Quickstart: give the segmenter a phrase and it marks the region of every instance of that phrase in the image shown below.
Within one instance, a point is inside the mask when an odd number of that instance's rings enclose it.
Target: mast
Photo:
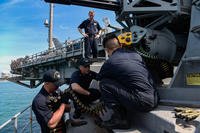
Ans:
[[[49,50],[53,48],[53,43],[52,39],[53,35],[53,17],[54,11],[53,7],[54,9],[53,5],[54,7],[53,3],[48,4],[50,5],[50,10],[49,19],[50,17],[49,24],[49,33],[48,31],[49,37]]]

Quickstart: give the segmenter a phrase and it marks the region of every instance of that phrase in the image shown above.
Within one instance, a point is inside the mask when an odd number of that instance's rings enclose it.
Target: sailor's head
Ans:
[[[105,51],[109,54],[107,55],[111,56],[113,52],[114,51],[119,48],[121,47],[121,45],[116,35],[114,34],[110,34],[106,36],[103,40],[103,44]]]
[[[89,15],[89,19],[92,20],[94,18],[95,12],[92,10],[90,10],[88,14]]]
[[[46,87],[47,88],[52,91],[53,91],[59,88],[59,86],[63,85],[65,82],[64,78],[62,78],[60,73],[57,71],[53,69],[46,71],[43,76],[43,81]]]
[[[85,58],[81,58],[78,63],[79,65],[79,69],[82,74],[88,74],[90,71],[90,67],[91,61],[89,59]]]

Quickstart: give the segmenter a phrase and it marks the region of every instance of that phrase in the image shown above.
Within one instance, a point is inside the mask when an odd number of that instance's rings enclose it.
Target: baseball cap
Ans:
[[[91,61],[89,59],[85,58],[81,58],[79,61],[79,66],[82,65],[83,66],[87,66],[91,64]]]
[[[48,71],[44,73],[43,77],[43,81],[46,82],[51,82],[56,86],[58,87],[64,84],[65,82],[64,78],[62,78],[60,73],[57,71],[53,69],[49,70]]]

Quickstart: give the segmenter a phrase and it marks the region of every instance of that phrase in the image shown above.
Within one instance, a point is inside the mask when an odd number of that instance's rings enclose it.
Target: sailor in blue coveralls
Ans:
[[[83,103],[86,105],[87,105],[100,98],[101,94],[100,94],[99,90],[93,88],[89,88],[92,80],[97,78],[97,73],[93,71],[90,70],[90,64],[91,64],[90,60],[86,58],[83,58],[79,60],[79,70],[76,71],[72,74],[70,84],[71,87],[74,92],[81,101]],[[76,102],[74,102],[75,111],[74,114],[73,118],[76,119],[81,118],[81,110],[78,106]]]
[[[39,92],[35,97],[32,103],[32,108],[37,120],[40,125],[42,133],[64,133],[66,132],[66,128],[65,121],[63,116],[66,110],[68,113],[70,109],[70,105],[68,102],[68,95],[64,93],[63,94],[59,88],[59,86],[60,86],[65,83],[64,79],[63,79],[58,71],[54,70],[48,70],[43,76],[44,85],[43,85],[41,90]],[[80,126],[86,124],[86,121],[70,120],[71,125],[74,126]]]
[[[89,18],[83,21],[78,27],[79,32],[85,37],[85,58],[90,58],[91,56],[91,50],[92,48],[92,52],[93,58],[97,58],[97,39],[100,37],[101,33],[101,28],[99,24],[95,19],[94,21],[94,15],[95,15],[94,11],[89,11]],[[82,31],[83,28],[85,32]]]
[[[144,112],[152,110],[157,104],[157,92],[153,81],[151,75],[148,70],[140,55],[136,51],[132,50],[131,51],[123,48],[121,48],[120,44],[116,36],[113,34],[104,38],[103,45],[105,49],[109,56],[109,58],[103,65],[99,73],[100,89],[102,94],[102,98],[105,103],[107,107],[113,109],[114,113],[109,121],[102,122],[101,126],[111,129],[120,129],[129,128],[129,123],[126,118],[126,112],[129,110],[141,111]]]

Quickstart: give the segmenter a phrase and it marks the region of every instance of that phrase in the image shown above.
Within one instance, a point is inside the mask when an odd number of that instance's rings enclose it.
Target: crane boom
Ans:
[[[96,8],[109,10],[113,11],[117,11],[120,10],[120,1],[118,0],[45,0],[45,2],[55,3],[60,4],[72,5],[76,5],[90,7]]]

